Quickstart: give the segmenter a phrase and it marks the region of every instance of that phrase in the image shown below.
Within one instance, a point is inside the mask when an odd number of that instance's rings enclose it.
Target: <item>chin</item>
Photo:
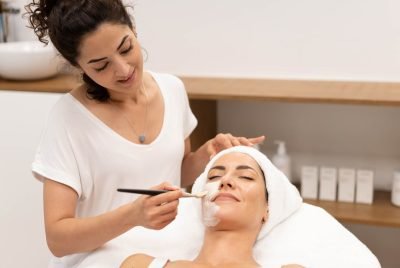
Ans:
[[[244,217],[242,216],[238,213],[233,210],[231,211],[222,211],[220,210],[217,215],[217,217],[219,220],[219,224],[234,224],[242,221]]]
[[[221,219],[219,223],[215,226],[211,228],[216,231],[232,231],[237,230],[242,228],[244,223],[240,221],[237,220],[239,219]]]

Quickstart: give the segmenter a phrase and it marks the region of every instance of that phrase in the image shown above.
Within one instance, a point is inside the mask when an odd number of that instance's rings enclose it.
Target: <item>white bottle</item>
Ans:
[[[286,149],[285,142],[281,141],[275,141],[276,144],[278,144],[277,153],[273,156],[272,161],[274,165],[286,175],[290,182],[291,180],[291,169],[290,158],[287,154]]]
[[[394,171],[394,176],[393,180],[392,191],[391,200],[394,205],[399,206],[400,206],[400,171],[396,171],[395,173]]]

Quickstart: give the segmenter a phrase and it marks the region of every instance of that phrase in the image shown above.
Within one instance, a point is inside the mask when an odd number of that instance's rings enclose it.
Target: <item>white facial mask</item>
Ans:
[[[219,191],[220,181],[215,181],[217,182],[212,182],[208,183],[204,186],[204,190],[208,192],[206,196],[203,198],[202,205],[202,212],[203,224],[207,227],[211,227],[216,226],[219,222],[220,221],[217,217],[216,215],[219,209],[219,206],[218,206],[213,202],[210,201],[217,195]]]

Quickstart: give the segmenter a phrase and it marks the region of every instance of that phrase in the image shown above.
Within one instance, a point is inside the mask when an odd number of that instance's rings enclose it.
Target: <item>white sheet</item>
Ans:
[[[290,263],[297,263],[310,268],[381,268],[379,262],[372,252],[359,240],[333,217],[321,208],[307,204],[303,204],[301,208],[294,214],[275,228],[268,236],[257,242],[254,251],[256,260],[265,267],[280,267],[280,265]]]
[[[255,259],[265,268],[280,268],[282,264],[297,263],[304,265],[308,268],[381,268],[377,259],[366,246],[323,209],[304,203],[301,208],[289,218],[274,228],[268,235],[257,242],[254,249]],[[142,228],[134,229],[118,238],[111,241],[82,261],[78,267],[103,268],[116,267],[129,255],[135,253],[144,253],[154,256],[167,257],[173,260],[180,259],[193,259],[198,253],[202,243],[202,227],[193,209],[193,199],[182,199],[179,206],[179,214],[175,222],[160,231],[155,231]],[[142,241],[133,246],[131,241]]]

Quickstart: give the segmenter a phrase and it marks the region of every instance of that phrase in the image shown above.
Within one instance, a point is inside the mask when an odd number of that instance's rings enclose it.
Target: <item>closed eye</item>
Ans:
[[[222,177],[220,176],[212,176],[207,179],[209,180],[211,180]]]
[[[107,67],[109,63],[108,62],[106,63],[101,67],[99,68],[95,68],[96,71],[99,72],[103,70]]]
[[[130,46],[126,49],[120,52],[121,54],[122,55],[127,54],[132,50],[133,46],[131,43]]]
[[[131,43],[130,46],[126,49],[120,52],[121,55],[125,55],[129,53],[133,48],[133,46]],[[95,71],[100,72],[107,68],[107,67],[109,63],[108,62],[106,63],[101,67],[99,68],[95,68]]]
[[[240,176],[240,178],[248,180],[254,180],[254,178],[246,176]]]

